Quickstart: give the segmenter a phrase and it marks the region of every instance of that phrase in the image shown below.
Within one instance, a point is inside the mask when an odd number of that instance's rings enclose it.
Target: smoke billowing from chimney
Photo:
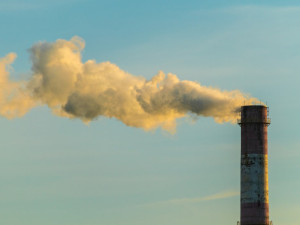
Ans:
[[[180,81],[176,75],[160,72],[150,80],[138,76],[134,76],[122,70],[117,66],[109,62],[97,63],[92,59],[82,63],[81,54],[85,44],[81,38],[73,37],[70,41],[64,40],[58,40],[53,43],[41,42],[36,44],[30,49],[32,64],[32,75],[29,81],[15,82],[9,80],[9,67],[16,57],[13,52],[0,60],[0,115],[10,118],[22,116],[33,107],[40,105],[48,105],[56,115],[71,118],[79,118],[86,123],[101,116],[118,119],[129,126],[138,127],[148,130],[160,127],[169,131],[174,130],[177,118],[185,117],[192,113],[199,116],[212,117],[218,122],[234,122],[237,117],[237,110],[244,104],[251,104],[257,100],[249,97],[237,90],[231,91],[222,91],[215,88],[203,86],[198,83],[190,81]]]

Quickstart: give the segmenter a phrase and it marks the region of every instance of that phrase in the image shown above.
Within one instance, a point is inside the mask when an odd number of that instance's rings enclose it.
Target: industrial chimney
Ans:
[[[240,202],[240,225],[269,225],[269,205],[268,182],[268,142],[267,129],[270,124],[270,120],[268,116],[268,106],[260,105],[241,106],[241,117],[238,122],[241,127],[241,179]]]

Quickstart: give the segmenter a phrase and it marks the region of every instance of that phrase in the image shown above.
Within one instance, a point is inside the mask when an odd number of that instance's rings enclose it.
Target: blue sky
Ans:
[[[0,1],[1,57],[12,51],[19,55],[13,65],[12,78],[23,79],[29,76],[31,65],[28,50],[37,41],[54,41],[58,39],[70,39],[77,34],[85,40],[86,46],[83,52],[83,61],[94,58],[97,62],[111,61],[127,72],[149,79],[160,70],[177,74],[180,79],[196,81],[202,84],[226,90],[238,89],[268,103],[272,122],[269,128],[269,166],[270,214],[274,224],[295,225],[300,221],[299,210],[300,194],[299,167],[300,153],[298,113],[300,109],[299,101],[300,37],[300,4],[296,1],[171,1],[100,1],[65,0],[61,1]],[[178,121],[177,132],[173,135],[159,129],[146,132],[140,129],[129,127],[114,119],[101,118],[87,125],[78,120],[55,117],[47,107],[37,107],[21,118],[10,120],[0,117],[1,135],[0,177],[2,181],[0,188],[0,223],[14,225],[54,225],[124,225],[235,224],[239,217],[239,182],[240,128],[236,125],[215,123],[213,119],[200,117],[195,121],[183,119]]]

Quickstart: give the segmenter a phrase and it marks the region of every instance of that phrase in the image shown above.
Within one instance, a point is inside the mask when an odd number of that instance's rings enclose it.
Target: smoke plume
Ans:
[[[35,105],[35,103],[26,87],[26,82],[14,82],[9,80],[9,71],[8,73],[9,65],[16,59],[16,54],[11,53],[6,56],[0,60],[0,115],[4,116],[8,118],[12,118],[22,116],[31,108]]]
[[[237,90],[231,91],[222,91],[215,88],[203,86],[199,83],[190,81],[180,81],[176,75],[160,72],[150,80],[137,76],[132,75],[122,70],[116,65],[109,62],[98,63],[93,60],[82,62],[81,53],[85,45],[84,41],[78,37],[73,37],[70,41],[64,40],[58,40],[53,43],[41,42],[34,45],[30,50],[32,65],[32,74],[30,79],[26,81],[14,82],[9,79],[10,64],[14,61],[16,56],[13,52],[0,60],[0,115],[10,118],[22,116],[33,107],[40,105],[47,105],[56,115],[71,118],[78,118],[87,123],[101,116],[118,119],[128,126],[139,127],[147,130],[159,127],[171,131],[176,127],[176,119],[193,114],[200,116],[212,117],[218,122],[232,122],[236,121],[238,108],[244,104],[252,104],[257,99],[251,98]]]

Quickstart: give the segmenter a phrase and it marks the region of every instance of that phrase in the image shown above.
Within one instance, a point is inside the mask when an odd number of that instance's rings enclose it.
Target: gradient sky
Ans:
[[[238,89],[260,99],[268,104],[272,121],[269,131],[269,168],[270,214],[274,224],[295,225],[300,224],[300,163],[299,121],[300,19],[300,1],[198,1],[194,0],[180,1],[97,0],[14,0],[6,1],[0,0],[0,58],[11,52],[17,53],[18,57],[13,66],[12,78],[17,80],[27,78],[31,68],[28,50],[35,42],[72,38],[75,34],[86,40],[86,47],[83,52],[83,61],[94,58],[97,62],[111,61],[132,74],[144,76],[149,79],[160,70],[177,74],[180,79],[196,81],[202,84],[226,90]],[[159,129],[149,132],[126,126],[117,120],[101,118],[85,126],[81,121],[53,116],[47,107],[37,107],[21,118],[12,120],[0,118],[1,135],[0,150],[0,224],[15,225],[189,225],[215,224],[232,225],[239,221],[239,208],[240,128],[236,125],[215,123],[212,118],[199,118],[195,121],[184,119],[178,121],[177,132],[173,135]]]

